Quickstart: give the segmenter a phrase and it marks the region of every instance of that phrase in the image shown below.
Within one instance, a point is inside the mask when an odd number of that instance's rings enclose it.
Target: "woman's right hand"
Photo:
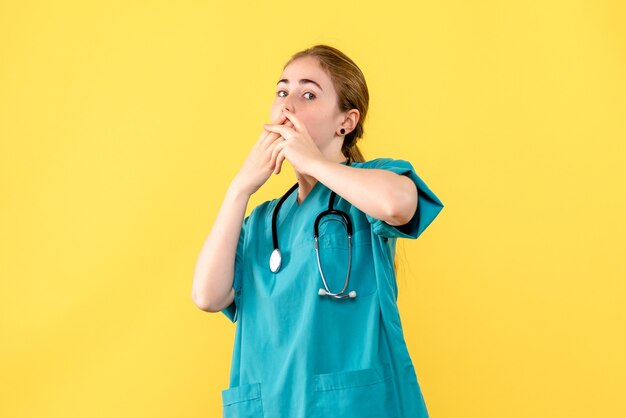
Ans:
[[[259,138],[252,148],[250,152],[236,176],[234,180],[241,189],[241,190],[250,195],[256,192],[269,178],[274,171],[270,166],[271,158],[274,148],[278,141],[282,141],[282,136],[278,133],[269,131],[264,129]],[[293,127],[293,124],[281,113],[271,124],[284,124]]]

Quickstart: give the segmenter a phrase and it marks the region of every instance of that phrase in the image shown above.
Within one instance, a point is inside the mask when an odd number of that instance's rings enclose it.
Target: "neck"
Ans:
[[[315,185],[318,180],[312,176],[307,175],[294,171],[298,182],[298,192],[297,201],[299,205],[306,197]],[[329,160],[339,164],[347,161],[347,157],[341,155]]]

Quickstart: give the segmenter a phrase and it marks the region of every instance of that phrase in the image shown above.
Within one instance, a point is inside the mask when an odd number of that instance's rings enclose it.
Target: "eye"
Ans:
[[[316,97],[314,93],[310,92],[305,92],[304,94],[306,98],[307,93],[311,98],[306,100],[312,100]],[[281,95],[281,93],[286,93],[286,91],[284,90],[280,90],[275,94],[279,97],[285,97],[285,95]]]

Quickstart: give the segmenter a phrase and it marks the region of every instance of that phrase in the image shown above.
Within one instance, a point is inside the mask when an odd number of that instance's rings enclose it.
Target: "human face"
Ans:
[[[276,87],[276,94],[272,104],[270,116],[272,120],[276,119],[285,107],[293,113],[305,126],[309,134],[320,150],[324,151],[333,141],[342,141],[342,137],[338,136],[337,132],[343,117],[343,112],[340,112],[337,104],[338,98],[330,77],[319,65],[317,58],[309,56],[305,56],[297,59],[290,63],[282,73]]]

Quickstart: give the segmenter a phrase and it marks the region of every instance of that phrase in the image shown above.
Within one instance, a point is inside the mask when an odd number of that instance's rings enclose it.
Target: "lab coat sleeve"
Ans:
[[[366,214],[367,219],[371,223],[373,233],[383,237],[392,238],[400,237],[413,239],[417,239],[426,228],[431,224],[434,219],[443,209],[443,205],[439,198],[435,195],[420,177],[416,173],[411,163],[407,161],[388,158],[381,158],[372,161],[368,168],[389,170],[397,174],[406,175],[414,182],[418,190],[418,204],[415,213],[409,222],[403,225],[393,226],[379,219],[374,218]]]
[[[233,288],[235,292],[234,301],[227,307],[220,311],[225,314],[233,323],[237,321],[241,295],[242,285],[242,280],[244,256],[245,241],[246,231],[248,227],[248,222],[249,216],[244,219],[239,237],[235,258],[234,274],[233,283]]]

